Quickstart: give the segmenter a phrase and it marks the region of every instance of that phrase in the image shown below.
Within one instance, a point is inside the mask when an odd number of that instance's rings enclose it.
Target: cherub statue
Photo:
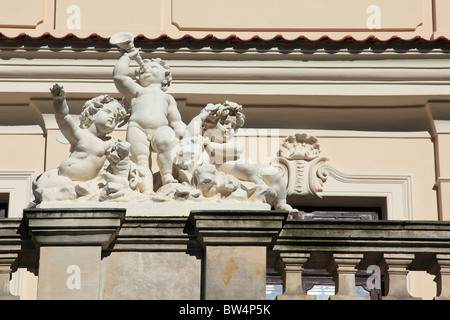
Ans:
[[[125,141],[118,141],[110,150],[107,158],[110,163],[102,175],[106,183],[100,193],[99,200],[102,201],[111,200],[130,201],[144,199],[144,195],[139,191],[143,178],[143,174],[139,169],[130,159],[130,144]]]
[[[231,140],[236,132],[245,122],[245,117],[242,111],[242,106],[233,102],[226,101],[224,104],[208,104],[187,126],[183,141],[191,141],[192,145],[191,149],[196,150],[199,143],[203,144],[204,150],[208,155],[209,162],[206,165],[214,165],[219,173],[232,176],[241,181],[251,182],[256,185],[264,184],[274,191],[267,196],[267,202],[271,204],[276,210],[287,210],[291,212],[295,211],[286,201],[287,192],[285,182],[279,169],[269,165],[257,165],[250,160],[241,158],[244,148],[239,142]],[[215,176],[209,170],[204,170],[200,167],[205,165],[205,154],[196,154],[196,159],[185,159],[180,161],[186,165],[180,164],[181,176],[188,180],[189,176],[186,171],[193,172],[193,176],[197,172],[209,172],[209,176]],[[188,149],[186,145],[184,149],[180,149],[181,153]],[[246,189],[245,183],[240,184]],[[228,180],[228,185],[232,185],[230,180]],[[181,146],[187,143],[182,141]],[[210,191],[212,187],[207,185]],[[192,163],[197,164],[192,167]],[[206,181],[212,180],[207,178]]]
[[[181,118],[175,99],[165,92],[171,83],[171,71],[168,65],[160,59],[142,60],[139,55],[139,50],[134,48],[129,51],[122,51],[122,56],[116,64],[113,73],[115,85],[119,92],[123,94],[131,109],[128,124],[126,139],[131,145],[131,160],[142,168],[145,175],[143,186],[143,193],[154,194],[153,176],[151,170],[151,151],[156,152],[156,157],[161,176],[161,181],[163,185],[177,182],[173,175],[173,163],[172,154],[175,144],[175,138],[182,135],[186,127]],[[138,58],[141,63],[140,67],[135,70],[136,81],[129,76],[129,65],[132,59]]]
[[[34,194],[37,201],[66,200],[71,200],[89,193],[89,183],[98,178],[107,158],[108,150],[114,145],[115,141],[109,134],[114,130],[120,118],[126,116],[126,110],[117,100],[107,95],[101,95],[86,102],[82,109],[79,127],[70,115],[64,88],[56,83],[50,90],[53,97],[53,105],[56,121],[63,135],[70,142],[70,156],[60,164],[59,168],[49,170],[40,175],[33,183]]]

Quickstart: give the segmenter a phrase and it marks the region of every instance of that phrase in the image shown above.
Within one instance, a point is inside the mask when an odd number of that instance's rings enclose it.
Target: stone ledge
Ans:
[[[254,245],[269,246],[276,238],[283,227],[288,215],[288,211],[248,211],[244,210],[236,211],[217,210],[213,211],[192,211],[189,217],[188,224],[194,231],[199,242],[203,245]]]
[[[121,209],[102,209],[95,208],[91,209],[28,209],[24,210],[24,221],[33,240],[37,245],[52,246],[94,246],[99,245],[104,250],[108,248],[114,239],[120,228],[124,220],[125,214],[125,210]]]
[[[365,252],[420,253],[424,252],[445,253],[450,253],[450,223],[443,221],[397,221],[392,220],[388,221],[287,221],[274,244],[273,250],[284,252],[311,252],[315,251],[330,252]]]
[[[0,219],[0,253],[13,253],[17,254],[21,250],[22,246],[22,237],[18,231],[21,223],[21,219],[6,218],[8,219]]]
[[[127,217],[124,222],[117,236],[113,246],[110,251],[138,251],[155,252],[159,251],[170,252],[184,252],[198,249],[198,244],[195,240],[194,236],[187,233],[186,228],[187,217],[171,216],[173,217]]]

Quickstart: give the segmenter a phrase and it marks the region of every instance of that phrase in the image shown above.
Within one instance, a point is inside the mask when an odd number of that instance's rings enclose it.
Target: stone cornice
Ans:
[[[428,252],[450,254],[450,223],[441,221],[340,221],[319,221],[287,221],[275,243],[272,249],[281,252],[337,252],[348,253],[365,251],[364,252],[403,253],[421,253]]]
[[[289,212],[279,211],[225,211],[217,210],[215,211],[192,211],[189,217],[189,223],[197,236],[197,240],[203,245],[242,245],[246,246],[250,245],[269,246],[275,240],[282,228]]]
[[[33,240],[37,245],[42,246],[56,245],[61,246],[101,246],[103,250],[106,250],[114,240],[122,224],[125,217],[125,209],[51,209],[24,209],[24,221]]]
[[[117,236],[111,251],[126,251],[165,252],[191,252],[198,250],[198,245],[195,241],[195,237],[186,230],[187,217],[178,217],[172,216],[170,217],[126,217],[121,229]]]

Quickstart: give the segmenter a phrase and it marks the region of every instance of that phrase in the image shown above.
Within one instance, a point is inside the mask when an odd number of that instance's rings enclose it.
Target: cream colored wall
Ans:
[[[41,135],[28,135],[25,134],[21,135],[0,135],[0,146],[2,151],[2,155],[0,158],[0,169],[17,170],[34,170],[37,172],[42,172],[44,168],[45,150],[45,138]]]
[[[449,35],[447,0],[435,0],[435,5],[439,14],[433,15],[433,0],[379,0],[375,2],[370,0],[342,0],[338,2],[331,0],[323,0],[319,2],[304,0],[286,0],[274,1],[266,0],[230,1],[210,0],[131,0],[126,2],[117,0],[99,0],[95,1],[83,0],[19,0],[15,1],[1,0],[2,8],[6,8],[8,14],[0,18],[0,32],[13,37],[23,32],[38,37],[45,32],[50,32],[59,37],[71,33],[83,38],[93,33],[108,38],[113,32],[125,30],[152,38],[156,38],[163,34],[176,39],[188,34],[201,38],[211,33],[220,38],[225,38],[232,34],[245,39],[257,35],[267,39],[281,34],[288,39],[294,39],[301,35],[315,39],[327,35],[334,39],[339,39],[349,35],[363,40],[372,34],[381,39],[387,39],[395,35],[405,38],[411,38],[418,36],[429,39],[436,35]],[[24,13],[22,7],[33,8]]]

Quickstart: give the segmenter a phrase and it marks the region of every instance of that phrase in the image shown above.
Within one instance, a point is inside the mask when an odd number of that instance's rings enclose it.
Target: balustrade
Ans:
[[[353,300],[370,298],[360,295],[356,290],[356,275],[367,273],[367,282],[366,289],[382,289],[381,300],[404,300],[421,299],[412,295],[408,292],[407,283],[407,277],[410,271],[426,271],[434,276],[437,286],[436,299],[450,299],[450,223],[446,222],[418,221],[321,221],[287,221],[272,247],[275,252],[279,251],[279,271],[285,281],[282,295],[278,295],[278,299],[303,299],[304,291],[298,285],[299,279],[311,266],[315,269],[326,269],[333,278],[335,286],[335,295],[329,296],[331,300],[338,299]],[[301,255],[310,258],[294,261],[293,257]],[[298,270],[294,277],[292,273],[294,269]],[[313,257],[320,255],[320,260]],[[293,286],[298,289],[292,291]]]
[[[233,296],[231,290],[248,298],[254,295],[242,295],[245,289],[238,285],[241,276],[253,281],[245,286],[256,288],[258,300],[264,296],[264,278],[260,276],[263,271],[266,254],[270,254],[274,259],[274,267],[281,276],[284,292],[277,296],[278,300],[308,300],[317,298],[306,293],[313,284],[311,271],[317,270],[328,275],[335,288],[335,295],[329,296],[331,300],[346,300],[378,298],[384,300],[400,300],[421,299],[408,293],[407,278],[410,271],[425,271],[434,276],[437,290],[435,299],[450,299],[450,221],[397,221],[367,220],[356,221],[334,220],[287,220],[287,213],[269,211],[259,212],[207,212],[201,211],[192,213],[190,217],[163,217],[125,218],[123,224],[114,225],[114,233],[108,232],[108,245],[102,246],[102,256],[107,258],[112,251],[117,258],[122,252],[161,252],[191,254],[195,250],[197,258],[206,261],[204,268],[197,272],[207,272],[206,276],[197,277],[192,281],[207,281],[201,286],[210,290],[199,298],[229,296]],[[90,237],[98,228],[99,219],[83,220],[80,226],[71,224],[63,228],[55,229],[55,221],[49,219],[48,213],[42,214],[28,212],[25,219],[0,219],[0,299],[12,299],[8,289],[10,274],[18,267],[32,269],[38,266],[30,257],[40,249],[32,246],[38,240],[45,246],[60,246],[53,236],[58,235],[67,241],[67,232],[81,229],[68,245],[72,246],[84,243],[81,238]],[[221,277],[223,273],[230,278],[230,285],[219,288],[213,284],[219,280],[210,277]],[[251,275],[234,274],[237,266],[244,266],[246,270],[254,270]],[[371,291],[371,296],[363,296],[356,289],[362,282],[365,289]],[[212,253],[219,251],[221,255],[221,265],[215,265]],[[32,226],[23,226],[30,218],[36,219]],[[228,258],[232,269],[222,270],[222,265],[227,265]],[[43,233],[51,242],[42,242]],[[75,221],[71,215],[69,221]],[[254,267],[257,260],[258,268]]]

